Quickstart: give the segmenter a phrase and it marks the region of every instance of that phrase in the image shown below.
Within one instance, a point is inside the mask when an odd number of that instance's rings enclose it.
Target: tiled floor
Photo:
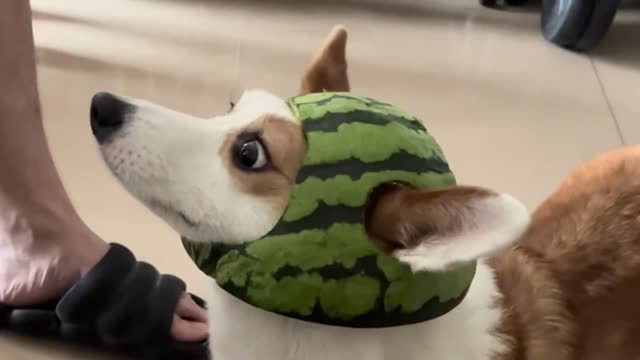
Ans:
[[[544,42],[538,31],[539,18],[535,10],[500,12],[480,8],[476,0],[282,0],[278,1],[168,0],[32,0],[35,34],[39,57],[39,77],[46,127],[54,156],[74,201],[88,223],[107,240],[126,243],[141,258],[188,280],[191,290],[207,295],[206,281],[186,257],[176,234],[122,190],[101,163],[88,127],[88,101],[96,91],[105,90],[148,99],[182,111],[203,115],[218,113],[246,87],[263,87],[284,96],[293,95],[306,62],[334,24],[343,23],[350,30],[349,59],[354,91],[398,104],[423,118],[441,142],[461,182],[487,186],[512,193],[532,208],[551,192],[571,168],[601,152],[624,144],[640,144],[640,46],[631,34],[640,31],[639,13],[623,13],[603,46],[592,56],[576,55]],[[2,335],[0,339],[0,360],[107,359],[70,351],[54,344],[44,344]]]

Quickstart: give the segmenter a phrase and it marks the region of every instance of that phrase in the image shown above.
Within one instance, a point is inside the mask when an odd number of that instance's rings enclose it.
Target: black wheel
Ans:
[[[503,0],[502,3],[506,5],[513,6],[518,6],[523,5],[529,1],[527,0]],[[499,1],[497,0],[480,0],[481,5],[482,5],[486,7],[492,7],[492,8],[497,6]]]
[[[579,51],[588,51],[596,47],[606,35],[615,17],[621,1],[619,0],[609,0],[603,1],[596,1],[596,6],[591,17],[588,27],[581,37],[577,42],[573,48]]]
[[[596,0],[543,0],[542,15],[542,29],[544,37],[549,41],[563,47],[572,47],[579,39],[587,25],[592,10]]]
[[[615,16],[620,0],[543,0],[542,19],[542,31],[547,40],[559,46],[580,51],[588,51],[597,45],[607,32]]]
[[[487,7],[495,7],[497,4],[497,0],[480,0],[480,4]]]
[[[527,0],[506,0],[506,4],[512,6],[520,6],[525,4],[529,1]]]

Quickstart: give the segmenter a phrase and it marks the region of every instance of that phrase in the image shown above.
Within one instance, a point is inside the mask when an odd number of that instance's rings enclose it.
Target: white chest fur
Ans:
[[[491,359],[492,355],[503,349],[503,345],[491,330],[497,325],[500,317],[500,310],[493,308],[498,293],[492,269],[483,262],[479,262],[477,272],[469,293],[463,303],[446,315],[423,324],[383,329],[354,329],[325,326],[287,318],[257,309],[234,298],[214,284],[213,296],[209,304],[210,310],[212,354],[215,360],[392,360],[398,359],[409,360],[482,360]]]

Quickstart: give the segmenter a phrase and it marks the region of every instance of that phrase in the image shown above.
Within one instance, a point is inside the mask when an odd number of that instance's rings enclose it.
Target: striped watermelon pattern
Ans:
[[[418,119],[403,112],[391,105],[351,94],[324,92],[289,99],[289,106],[300,121],[308,142],[308,150],[285,212],[277,225],[263,238],[240,245],[198,244],[184,241],[185,247],[200,269],[216,279],[220,286],[235,296],[259,308],[294,318],[332,325],[355,327],[387,327],[426,321],[445,314],[462,301],[475,274],[475,262],[447,272],[413,274],[407,266],[380,252],[368,241],[363,225],[363,215],[368,193],[379,184],[391,181],[402,181],[421,188],[435,188],[455,185],[455,179],[440,147]]]

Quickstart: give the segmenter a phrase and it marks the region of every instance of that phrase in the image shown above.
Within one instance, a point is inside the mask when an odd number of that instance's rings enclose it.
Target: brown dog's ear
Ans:
[[[324,45],[308,67],[302,80],[299,95],[327,91],[344,92],[348,92],[350,89],[347,72],[346,49],[347,33],[344,27],[340,26],[336,26],[329,36]]]
[[[471,187],[454,187],[446,189],[429,191],[414,189],[400,184],[389,184],[378,187],[370,196],[365,215],[365,227],[371,241],[384,252],[389,253],[411,267],[413,271],[438,271],[445,270],[494,253],[512,244],[520,238],[529,224],[529,214],[523,204],[509,195],[496,193],[486,189]]]

